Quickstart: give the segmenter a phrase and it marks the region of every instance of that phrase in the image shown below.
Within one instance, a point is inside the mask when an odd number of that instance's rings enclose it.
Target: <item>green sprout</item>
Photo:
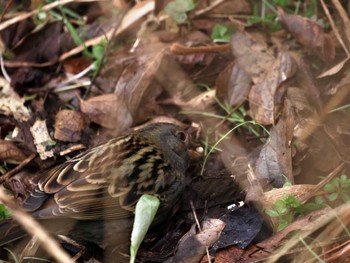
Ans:
[[[213,42],[218,43],[218,42],[225,43],[229,43],[233,32],[233,29],[220,25],[215,25],[212,31],[211,37],[213,41]]]

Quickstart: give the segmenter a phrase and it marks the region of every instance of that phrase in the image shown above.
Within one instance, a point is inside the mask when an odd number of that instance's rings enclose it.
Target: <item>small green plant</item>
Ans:
[[[229,43],[233,32],[233,29],[220,25],[215,25],[212,31],[211,37],[213,41],[213,42],[217,43],[218,42],[225,43]]]
[[[304,210],[302,203],[298,200],[292,195],[283,195],[282,199],[277,200],[273,207],[272,208],[265,211],[268,215],[272,217],[276,217],[278,221],[278,224],[277,231],[280,231],[286,227],[294,220],[295,216],[302,214]]]
[[[350,201],[350,179],[344,174],[339,177],[336,177],[332,179],[329,183],[324,186],[323,190],[327,192],[325,196],[326,200],[332,202],[339,201],[346,202]],[[323,196],[319,196],[315,199],[317,203],[323,203],[326,201]]]
[[[169,2],[167,6],[165,8],[165,12],[174,20],[176,24],[182,24],[186,23],[188,18],[186,13],[194,9],[195,5],[193,1],[194,0],[175,0],[173,1]]]
[[[249,17],[248,22],[249,25],[253,25],[258,23],[262,23],[266,24],[271,31],[276,31],[281,29],[281,25],[278,20],[278,15],[277,6],[281,7],[287,13],[297,15],[301,15],[307,17],[316,21],[322,26],[326,28],[330,26],[322,20],[317,18],[317,0],[311,0],[304,4],[302,4],[302,1],[280,0],[264,0],[262,1],[252,1],[253,11],[251,16]]]
[[[303,204],[297,199],[292,195],[288,195],[284,194],[281,199],[277,200],[273,207],[270,209],[265,210],[265,213],[272,217],[277,218],[278,224],[277,231],[281,231],[291,223],[292,223],[295,218],[299,216],[303,216],[305,213],[319,209],[323,207],[323,204],[311,203]],[[282,187],[287,187],[291,186],[291,182],[286,182]]]
[[[10,213],[6,207],[2,204],[0,204],[0,220],[3,220],[10,216]]]
[[[84,18],[77,13],[66,7],[62,6],[57,7],[58,11],[56,10],[45,11],[41,11],[43,5],[39,6],[39,11],[37,15],[34,19],[38,26],[41,26],[45,24],[44,22],[49,19],[50,22],[59,21],[63,21],[69,32],[73,40],[76,45],[84,45],[84,41],[82,37],[81,38],[82,33],[77,30],[75,26],[71,22],[71,20],[74,20],[74,24],[77,24],[83,27],[84,23]],[[106,39],[102,39],[99,44],[93,46],[91,51],[85,47],[83,51],[83,55],[88,59],[93,61],[93,65],[92,69],[96,71],[103,63],[104,53],[106,47],[107,41]],[[46,1],[49,3],[52,1]]]

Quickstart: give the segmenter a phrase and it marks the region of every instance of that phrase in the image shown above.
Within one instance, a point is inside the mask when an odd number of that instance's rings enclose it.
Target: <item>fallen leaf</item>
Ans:
[[[130,127],[133,122],[133,119],[129,111],[123,98],[118,97],[114,94],[107,94],[93,97],[85,101],[80,99],[80,103],[81,111],[88,116],[91,121],[96,123],[104,127],[111,129],[116,129],[116,134],[122,131],[126,128]]]
[[[4,161],[10,163],[17,164],[24,160],[26,157],[22,151],[12,142],[10,141],[0,140],[0,161]]]
[[[281,101],[285,92],[286,87],[281,86],[282,83],[295,74],[296,70],[296,66],[294,61],[292,57],[286,52],[281,52],[270,68],[267,68],[265,77],[260,79],[260,81],[255,84],[250,91],[249,96],[249,103],[253,118],[258,122],[265,125],[274,124],[277,117],[278,112]]]
[[[334,59],[335,55],[335,47],[332,39],[329,35],[325,33],[323,29],[317,22],[307,18],[297,15],[285,14],[281,8],[278,8],[278,16],[282,24],[301,44],[311,48],[319,51],[323,55],[324,59]]]
[[[19,97],[17,93],[11,88],[9,83],[3,78],[0,78],[0,113],[6,115],[13,115],[16,120],[19,121],[26,121],[30,118],[30,114],[28,110],[24,105],[24,101],[25,102],[24,98]]]
[[[68,110],[63,109],[56,114],[55,121],[55,129],[54,138],[65,142],[76,142],[80,140],[83,131],[85,126],[85,123],[84,118],[81,113],[76,111]]]
[[[226,102],[233,106],[239,105],[247,99],[251,86],[252,86],[251,79],[244,70],[243,70],[237,65],[238,64],[234,62],[230,64],[221,72],[216,81],[216,94],[218,98],[222,101]]]
[[[294,179],[292,173],[292,166],[291,143],[293,137],[294,127],[295,125],[293,116],[290,105],[286,102],[283,110],[283,114],[276,125],[270,130],[270,139],[263,147],[255,164],[255,171],[256,175],[259,180],[265,180],[275,187],[282,187],[287,178],[287,180],[293,183]]]
[[[199,262],[205,253],[207,248],[216,242],[219,238],[221,233],[225,226],[225,223],[219,219],[208,219],[203,222],[202,231],[196,234],[195,231],[196,226],[194,224],[191,229],[179,242],[177,251],[173,258],[170,262],[178,262],[195,263]]]
[[[261,82],[261,79],[264,79],[267,71],[271,68],[275,60],[272,50],[267,46],[265,42],[259,41],[255,39],[247,33],[241,31],[237,31],[232,37],[231,41],[232,51],[240,68],[246,72],[252,79],[253,83]]]

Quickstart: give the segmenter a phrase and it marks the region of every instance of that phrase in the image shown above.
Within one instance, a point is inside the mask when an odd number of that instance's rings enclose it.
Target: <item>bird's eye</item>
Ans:
[[[187,135],[186,133],[181,131],[177,131],[175,134],[176,137],[182,141],[185,142],[187,141]]]

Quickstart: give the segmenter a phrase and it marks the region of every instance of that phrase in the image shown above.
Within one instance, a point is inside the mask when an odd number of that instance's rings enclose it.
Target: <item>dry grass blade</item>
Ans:
[[[38,238],[38,240],[42,246],[49,254],[53,256],[57,262],[64,263],[72,263],[73,261],[62,249],[56,241],[50,237],[48,233],[40,226],[40,224],[27,214],[20,208],[18,206],[1,188],[0,191],[0,202],[7,206],[11,210],[12,216],[29,234]]]
[[[57,1],[50,4],[48,4],[44,6],[40,9],[36,9],[30,12],[19,15],[12,18],[8,20],[1,23],[0,26],[0,31],[1,31],[13,24],[14,24],[26,19],[27,18],[37,14],[38,13],[43,11],[47,11],[62,5],[65,5],[72,2],[95,2],[98,0],[64,0],[60,1]]]
[[[348,15],[346,11],[343,7],[341,3],[337,0],[332,0],[333,5],[335,6],[343,21],[345,29],[344,32],[347,38],[348,42],[350,42],[350,21]]]
[[[324,0],[321,0],[321,3],[327,17],[329,21],[333,31],[336,36],[338,40],[342,46],[348,57],[350,55],[348,50],[340,35],[338,30],[331,16],[327,7],[324,2]],[[333,3],[335,2],[334,0]]]

